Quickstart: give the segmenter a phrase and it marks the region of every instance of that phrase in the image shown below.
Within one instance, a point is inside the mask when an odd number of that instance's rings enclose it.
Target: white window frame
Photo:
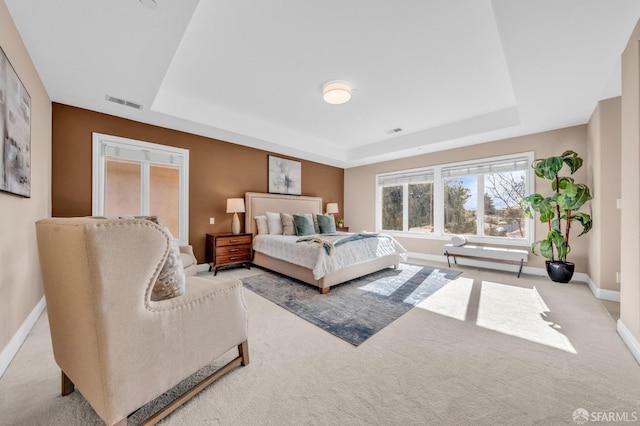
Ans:
[[[471,160],[391,172],[376,174],[375,180],[376,192],[376,213],[375,222],[377,231],[403,237],[431,239],[449,239],[452,235],[444,233],[444,179],[442,175],[442,170],[454,167],[462,167],[487,163],[501,162],[526,157],[529,165],[534,161],[534,151]],[[434,232],[427,233],[408,232],[407,221],[407,205],[403,205],[403,231],[382,230],[382,185],[378,185],[380,178],[391,177],[395,175],[410,174],[422,172],[434,174],[433,204]],[[483,235],[484,223],[484,214],[476,214],[477,230],[475,235],[466,235],[467,241],[480,243],[519,246],[530,246],[534,239],[534,220],[526,219],[524,224],[526,238],[512,238],[489,236]],[[531,167],[526,167],[525,172],[525,196],[534,192],[535,184],[535,175]],[[478,179],[477,206],[477,212],[484,212],[484,179]],[[403,194],[405,204],[409,192],[405,190]],[[484,176],[484,173],[474,175],[476,176]],[[466,176],[475,176],[470,174]]]
[[[182,245],[187,245],[189,237],[189,211],[188,207],[189,179],[189,151],[185,149],[93,132],[92,137],[92,163],[93,167],[92,180],[92,214],[96,216],[105,216],[105,184],[106,158],[113,158],[123,160],[140,161],[142,165],[141,176],[142,181],[141,188],[141,215],[149,215],[149,168],[151,164],[166,165],[177,167],[179,171],[179,238],[175,239]],[[115,155],[108,152],[117,151]]]

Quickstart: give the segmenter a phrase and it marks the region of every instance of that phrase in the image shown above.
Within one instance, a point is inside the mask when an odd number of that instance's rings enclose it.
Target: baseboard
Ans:
[[[29,333],[44,310],[46,306],[44,295],[33,309],[15,334],[0,354],[0,378],[2,376],[26,339]]]
[[[640,343],[624,324],[620,318],[617,322],[617,331],[628,348],[638,363],[640,364]]]
[[[197,264],[196,268],[196,272],[208,272],[210,267],[210,265],[206,263],[202,264]]]
[[[575,273],[574,278],[576,281],[585,282],[588,286],[596,298],[606,300],[620,302],[620,291],[602,289],[597,286],[588,274],[584,273]],[[519,265],[479,260],[468,258],[459,257],[457,261],[460,265],[484,268],[497,270],[517,273],[519,269]],[[409,257],[442,263],[446,263],[446,257],[442,255],[436,255],[410,252]],[[547,276],[547,271],[543,268],[523,266],[522,273],[539,276]],[[453,262],[451,267],[454,267]]]
[[[609,301],[620,302],[620,291],[604,289],[599,288],[593,281],[589,275],[584,273],[576,273],[575,275],[578,280],[586,282],[589,287],[596,298]]]

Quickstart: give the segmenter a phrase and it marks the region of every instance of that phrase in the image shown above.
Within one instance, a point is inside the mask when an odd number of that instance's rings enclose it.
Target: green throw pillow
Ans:
[[[299,236],[314,235],[315,231],[311,215],[298,215],[294,214],[293,217],[294,222],[297,235]]]
[[[318,214],[317,217],[319,228],[321,234],[332,234],[337,232],[336,230],[335,221],[333,215],[324,215]]]

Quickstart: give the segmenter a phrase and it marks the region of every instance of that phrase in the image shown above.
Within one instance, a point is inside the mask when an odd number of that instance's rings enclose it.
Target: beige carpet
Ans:
[[[572,413],[580,407],[592,412],[640,413],[640,368],[616,333],[614,319],[584,284],[555,285],[544,278],[482,270],[464,267],[462,276],[356,348],[253,293],[245,291],[250,317],[250,366],[236,369],[167,418],[162,424],[175,425],[380,425],[573,424]],[[41,318],[0,382],[0,425],[87,425],[102,424],[77,391],[65,398],[59,396],[59,372],[53,360],[46,316]],[[217,280],[261,271],[257,269],[219,271]]]

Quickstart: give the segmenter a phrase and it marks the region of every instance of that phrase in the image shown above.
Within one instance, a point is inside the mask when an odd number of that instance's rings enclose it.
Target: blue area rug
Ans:
[[[350,343],[356,347],[444,286],[462,272],[441,268],[402,263],[398,269],[387,269],[370,274],[333,287],[327,295],[320,294],[317,287],[306,284],[292,278],[273,272],[247,277],[241,280],[246,288],[271,301],[321,328]]]

